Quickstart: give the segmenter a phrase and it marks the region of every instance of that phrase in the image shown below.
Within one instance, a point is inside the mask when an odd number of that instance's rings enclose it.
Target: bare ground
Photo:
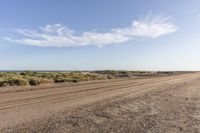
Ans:
[[[164,77],[154,77],[142,79],[133,79],[104,81],[100,81],[70,86],[63,85],[54,87],[38,87],[35,89],[15,89],[12,91],[5,91],[0,92],[0,132],[5,133],[72,133],[81,132],[86,133],[95,132],[93,133],[108,132],[122,133],[126,132],[137,133],[143,132],[148,133],[159,133],[163,132],[170,133],[174,133],[178,132],[182,133],[186,132],[191,133],[195,133],[200,132],[200,73],[190,73],[186,74]]]

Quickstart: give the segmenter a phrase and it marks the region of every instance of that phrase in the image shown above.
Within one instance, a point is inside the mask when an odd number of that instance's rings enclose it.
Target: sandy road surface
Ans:
[[[43,89],[38,88],[34,90],[26,90],[16,91],[0,92],[0,132],[4,133],[9,132],[22,132],[27,133],[36,132],[47,133],[86,132],[137,132],[150,132],[154,133],[167,132],[200,132],[200,73],[187,73],[189,74],[184,74],[165,77],[155,77],[143,79],[133,79],[105,81],[101,81],[93,83],[90,83],[79,85],[54,87]]]

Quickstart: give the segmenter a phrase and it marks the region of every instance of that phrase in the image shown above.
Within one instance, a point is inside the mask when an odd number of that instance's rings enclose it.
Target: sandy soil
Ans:
[[[102,81],[76,85],[64,85],[53,87],[38,87],[34,89],[17,89],[6,91],[5,90],[0,92],[0,132],[5,133],[68,133],[75,133],[79,132],[88,133],[109,132],[122,133],[126,132],[137,133],[162,133],[160,132],[173,133],[179,132],[181,133],[188,132],[193,133],[200,132],[200,73],[190,73],[164,77],[154,77],[142,79],[134,79]]]

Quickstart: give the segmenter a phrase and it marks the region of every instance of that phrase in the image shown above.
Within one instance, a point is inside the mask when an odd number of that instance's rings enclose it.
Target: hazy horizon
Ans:
[[[97,1],[87,0],[83,1],[75,0],[54,0],[50,1],[46,0],[41,1],[37,0],[28,1],[24,0],[16,1],[6,0],[8,1],[0,1],[0,15],[1,19],[0,24],[0,70],[53,70],[57,71],[70,70],[128,70],[151,71],[200,71],[200,65],[198,61],[200,57],[200,39],[198,36],[200,33],[200,1],[196,0],[186,1],[177,0],[173,1],[161,0],[148,1],[142,0],[117,0],[119,1],[111,0],[107,1],[105,0]]]

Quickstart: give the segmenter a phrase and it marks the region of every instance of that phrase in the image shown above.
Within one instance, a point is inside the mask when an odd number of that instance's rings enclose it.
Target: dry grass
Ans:
[[[107,76],[101,74],[89,73],[83,74],[85,73],[77,72],[34,72],[28,71],[26,72],[1,72],[0,75],[0,87],[5,86],[25,86],[32,85],[34,86],[42,84],[52,83],[71,82],[76,82],[94,80],[107,79]]]
[[[118,71],[110,70],[107,70],[103,71],[83,72],[76,71],[78,72],[34,72],[30,71],[18,72],[0,72],[0,87],[5,86],[26,86],[30,85],[34,86],[42,84],[58,83],[69,82],[77,82],[95,80],[108,79],[121,78],[125,78],[134,76],[138,76],[138,75],[142,76],[146,75],[150,75],[154,74],[155,75],[170,74],[173,72],[158,72],[154,73],[145,71]]]

